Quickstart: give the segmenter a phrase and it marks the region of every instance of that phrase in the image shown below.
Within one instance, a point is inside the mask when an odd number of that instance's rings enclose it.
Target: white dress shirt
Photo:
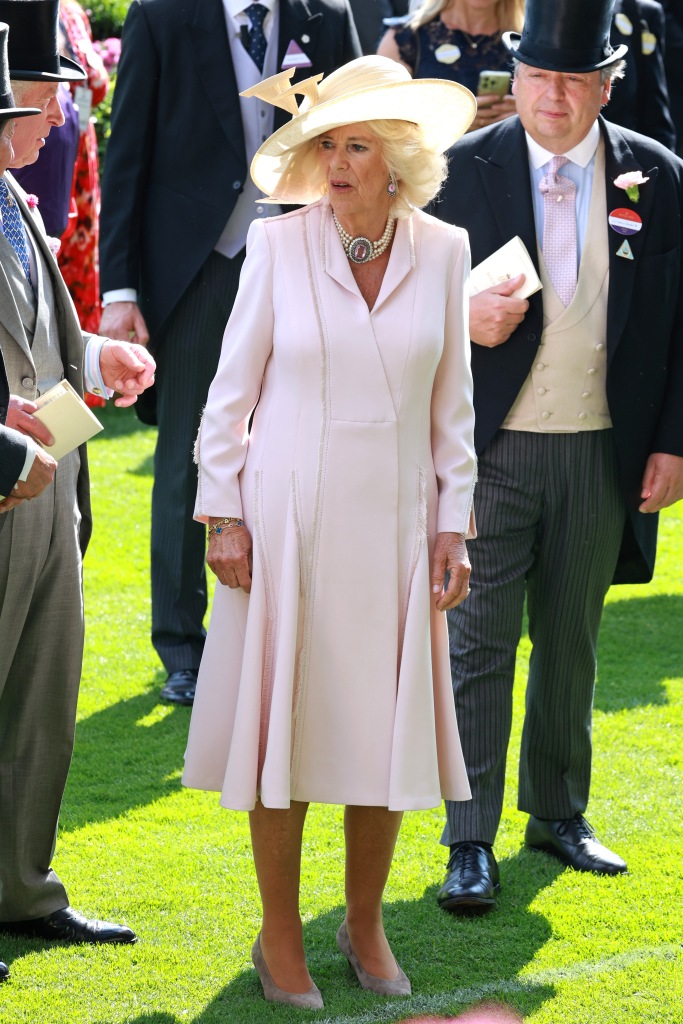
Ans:
[[[595,157],[600,137],[599,126],[597,120],[582,141],[575,147],[563,154],[569,162],[559,172],[576,184],[577,256],[579,265],[585,239],[592,188]],[[544,224],[544,199],[539,187],[542,179],[548,171],[548,166],[555,154],[543,148],[526,133],[529,158],[532,198],[537,238],[542,247]]]

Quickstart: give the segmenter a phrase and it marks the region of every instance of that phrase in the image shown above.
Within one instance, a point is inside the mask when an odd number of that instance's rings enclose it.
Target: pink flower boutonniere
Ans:
[[[59,238],[51,236],[47,236],[47,243],[52,255],[56,258],[60,250],[61,246],[61,241]]]
[[[642,185],[649,181],[649,177],[644,177],[640,171],[634,171],[621,174],[613,182],[616,187],[624,189],[631,200],[636,203],[639,201],[639,185]]]
[[[35,210],[39,204],[39,198],[34,194],[27,194],[26,201],[28,206],[31,211]]]

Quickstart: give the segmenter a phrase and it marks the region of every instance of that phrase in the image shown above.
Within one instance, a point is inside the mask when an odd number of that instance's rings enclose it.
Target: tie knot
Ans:
[[[563,167],[569,162],[567,157],[563,155],[554,155],[551,161],[550,172],[551,173],[556,175],[562,167]]]
[[[249,19],[252,26],[252,28],[261,28],[268,12],[267,8],[261,3],[252,3],[245,8],[244,11]]]
[[[569,177],[558,174],[559,170],[569,162],[567,156],[556,155],[553,158],[547,171],[541,180],[539,186],[540,191],[544,196],[553,195],[551,196],[575,194],[576,187]]]

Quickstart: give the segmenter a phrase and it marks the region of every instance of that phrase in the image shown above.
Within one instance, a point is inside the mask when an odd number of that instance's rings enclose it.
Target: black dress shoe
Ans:
[[[160,698],[165,701],[189,706],[193,705],[198,674],[197,670],[189,669],[170,673],[160,694]]]
[[[493,853],[488,847],[476,842],[462,842],[454,848],[449,859],[446,879],[437,896],[437,903],[443,909],[452,913],[468,913],[487,910],[495,905],[495,897],[500,892],[499,869]]]
[[[4,962],[0,961],[0,983],[8,979],[10,975],[9,974],[9,970],[7,966]]]
[[[545,851],[576,870],[611,875],[627,873],[627,865],[620,857],[598,842],[595,833],[583,815],[577,813],[573,818],[562,820],[543,820],[530,816],[526,829],[525,842],[529,848]]]
[[[127,927],[97,920],[89,920],[69,906],[45,917],[15,922],[0,922],[0,929],[10,935],[49,940],[59,940],[75,943],[133,943],[137,941],[135,933]]]

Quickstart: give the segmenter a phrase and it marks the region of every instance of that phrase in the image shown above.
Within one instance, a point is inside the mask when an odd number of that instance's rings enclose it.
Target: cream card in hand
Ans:
[[[48,427],[55,440],[53,446],[41,445],[57,461],[92,437],[103,428],[99,421],[67,380],[63,380],[37,398],[35,404],[39,407],[33,415]]]
[[[510,280],[522,273],[526,276],[521,286],[512,293],[513,297],[527,298],[543,287],[524,243],[519,236],[515,236],[471,271],[470,280],[470,296],[474,296],[487,289]]]

